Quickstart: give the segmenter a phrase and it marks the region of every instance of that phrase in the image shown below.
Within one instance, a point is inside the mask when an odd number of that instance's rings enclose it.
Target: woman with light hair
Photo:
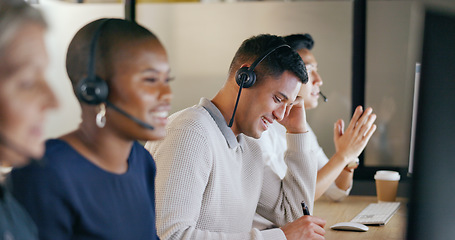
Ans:
[[[0,165],[19,167],[27,164],[32,159],[40,159],[44,152],[43,129],[45,114],[50,108],[56,108],[56,100],[45,79],[45,73],[48,63],[48,58],[45,47],[44,38],[44,33],[46,29],[46,24],[40,12],[22,1],[0,0],[0,141]],[[37,228],[28,214],[4,187],[0,183],[0,239],[19,239],[23,240],[38,239]]]

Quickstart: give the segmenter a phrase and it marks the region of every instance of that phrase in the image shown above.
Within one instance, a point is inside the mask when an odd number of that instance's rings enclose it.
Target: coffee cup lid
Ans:
[[[393,181],[397,181],[400,180],[400,174],[397,172],[396,171],[380,170],[381,171],[377,171],[374,177],[374,179],[383,180]]]

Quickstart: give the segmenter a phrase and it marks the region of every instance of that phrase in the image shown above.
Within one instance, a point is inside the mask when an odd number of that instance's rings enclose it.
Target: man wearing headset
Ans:
[[[318,170],[315,193],[315,201],[323,195],[334,201],[340,201],[348,196],[352,187],[354,170],[357,167],[358,157],[365,147],[376,128],[374,122],[376,117],[371,108],[366,108],[364,112],[360,106],[354,111],[368,116],[370,123],[364,126],[370,126],[371,131],[365,137],[357,135],[359,129],[354,127],[357,120],[358,119],[354,116],[348,128],[344,129],[344,121],[340,118],[334,125],[334,141],[336,149],[336,153],[329,159],[319,145],[315,134],[307,122],[308,136],[307,141],[311,144],[312,154],[311,159],[313,163],[315,160],[318,166]],[[318,107],[319,95],[322,95],[325,101],[327,99],[320,91],[320,86],[323,84],[322,79],[317,70],[318,64],[315,57],[311,51],[314,45],[314,41],[311,35],[307,33],[305,34],[293,34],[284,37],[286,41],[292,48],[298,52],[305,64],[308,74],[308,83],[302,86],[298,95],[304,99],[304,104],[305,110],[310,110]],[[286,131],[285,127],[278,123],[271,126],[261,137],[259,141],[263,149],[266,163],[280,178],[284,177],[287,171],[287,167],[283,158],[286,148]],[[259,216],[255,220],[254,226],[261,229],[270,227],[273,224]]]
[[[311,140],[314,145],[314,156],[318,161],[318,175],[316,189],[315,200],[324,195],[334,201],[340,201],[349,195],[352,186],[353,172],[357,165],[358,157],[365,147],[369,140],[369,136],[358,138],[353,128],[347,128],[345,132],[343,119],[339,119],[334,125],[334,141],[336,148],[336,153],[329,159],[319,145],[315,135],[307,123],[307,127],[311,136]],[[305,64],[309,76],[308,83],[301,87],[299,94],[304,100],[304,105],[306,110],[315,109],[318,105],[319,95],[321,94],[320,87],[323,83],[321,78],[317,70],[318,64],[314,56],[311,51],[314,45],[314,41],[311,35],[307,33],[305,34],[293,34],[284,37],[286,41],[292,48],[298,52]],[[286,130],[279,124],[274,124],[261,139],[264,143],[272,169],[281,177],[285,175],[286,171],[286,165],[279,156],[283,154],[286,147],[285,134]],[[369,121],[374,122],[376,118],[376,114],[372,113],[372,108],[367,108],[362,112],[362,107],[357,107],[356,111],[359,111],[363,114],[369,115]],[[372,123],[372,132],[376,130],[376,125]],[[346,160],[351,164],[347,165]]]
[[[297,97],[301,84],[306,83],[308,77],[302,60],[298,54],[288,46],[282,37],[271,35],[259,35],[244,41],[238,50],[231,64],[227,81],[212,100],[202,98],[199,104],[176,113],[172,115],[166,128],[167,137],[159,142],[148,142],[145,147],[153,154],[157,163],[156,196],[157,231],[160,239],[323,239],[325,220],[312,216],[303,216],[301,204],[303,200],[312,212],[317,169],[317,164],[301,160],[309,157],[309,149],[305,141],[307,129],[303,104]],[[260,147],[254,138],[258,138],[274,121],[278,121],[286,127],[288,148],[285,161],[289,168],[287,175],[282,179],[265,166]],[[252,229],[252,222],[256,211],[281,228],[265,230]]]

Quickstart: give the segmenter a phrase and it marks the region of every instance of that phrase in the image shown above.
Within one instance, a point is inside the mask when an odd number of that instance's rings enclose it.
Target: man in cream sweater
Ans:
[[[325,220],[309,215],[303,216],[301,202],[304,201],[312,212],[317,170],[317,163],[310,160],[302,161],[310,155],[306,139],[308,130],[306,124],[303,102],[296,98],[301,85],[306,83],[308,77],[302,60],[298,54],[288,46],[283,46],[285,42],[283,38],[272,35],[259,35],[244,41],[238,50],[231,64],[227,81],[212,100],[202,98],[198,105],[185,109],[170,116],[165,140],[147,143],[146,147],[154,157],[157,165],[156,198],[157,231],[161,239],[268,239],[272,240],[287,239],[323,239]],[[282,180],[264,164],[263,153],[254,138],[258,138],[275,121],[279,121],[287,130],[287,150],[285,154],[285,161],[288,167],[287,173]],[[279,227],[261,231],[251,227],[256,211]],[[234,115],[238,94],[240,98]],[[255,82],[251,83],[252,78],[256,78]]]

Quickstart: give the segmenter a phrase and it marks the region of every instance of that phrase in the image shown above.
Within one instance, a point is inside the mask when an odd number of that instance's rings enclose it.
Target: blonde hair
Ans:
[[[33,23],[41,25],[46,28],[47,25],[40,11],[26,3],[25,1],[21,0],[0,0],[0,58],[4,53],[6,47],[7,49],[12,38],[19,29],[25,24]]]

